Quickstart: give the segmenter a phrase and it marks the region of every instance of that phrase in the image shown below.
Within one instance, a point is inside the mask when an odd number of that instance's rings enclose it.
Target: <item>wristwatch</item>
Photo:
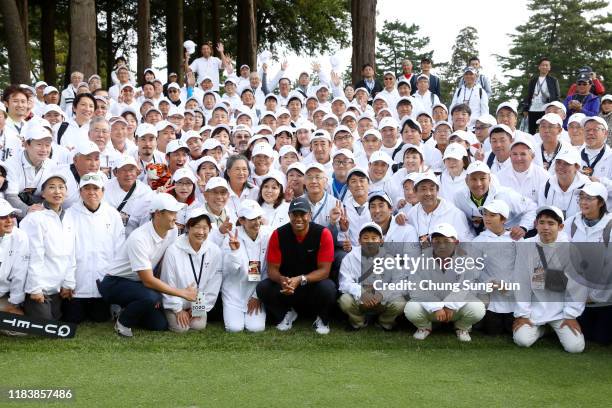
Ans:
[[[308,281],[305,275],[301,275],[301,286],[305,286],[308,282]]]

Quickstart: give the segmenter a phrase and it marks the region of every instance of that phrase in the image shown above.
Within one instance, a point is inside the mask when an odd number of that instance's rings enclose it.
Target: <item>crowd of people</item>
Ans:
[[[318,64],[300,73],[296,81],[286,75],[286,61],[274,75],[266,63],[257,72],[246,66],[235,67],[218,43],[219,59],[208,42],[192,62],[185,54],[185,84],[181,87],[174,72],[164,82],[152,68],[139,73],[139,87],[124,59],[118,59],[111,86],[103,89],[100,76],[72,72],[69,85],[61,90],[42,82],[12,85],[3,90],[0,112],[0,310],[75,323],[112,321],[119,336],[133,337],[133,328],[182,332],[205,329],[211,312],[220,311],[226,331],[264,331],[268,324],[286,332],[300,315],[313,317],[316,333],[328,334],[335,310],[347,315],[347,329],[358,330],[373,322],[390,331],[403,316],[416,327],[413,338],[424,340],[437,325],[452,324],[460,341],[470,341],[473,325],[484,333],[512,335],[517,345],[529,347],[551,326],[567,352],[582,352],[586,339],[609,344],[612,340],[612,291],[577,287],[571,279],[560,287],[541,276],[569,267],[568,253],[562,244],[574,242],[609,243],[612,218],[607,209],[612,203],[612,97],[589,67],[580,68],[570,90],[560,90],[549,60],[543,57],[520,105],[509,101],[490,107],[491,86],[476,56],[470,60],[449,101],[441,101],[440,82],[428,57],[419,61],[420,73],[413,72],[412,61],[403,61],[401,74],[385,72],[380,83],[371,64],[363,65],[361,82],[344,85],[338,72],[324,72]],[[501,280],[522,282],[530,296],[517,300],[496,292],[485,299],[457,299],[451,291],[380,291],[367,284],[374,276],[363,269],[364,263],[388,244],[404,245],[404,253],[441,259],[459,258],[458,243],[504,244],[508,254],[488,258],[484,272],[473,279],[499,285]],[[442,267],[420,272],[425,280],[458,282],[468,277],[453,269]],[[536,244],[527,248],[517,244],[524,241]]]

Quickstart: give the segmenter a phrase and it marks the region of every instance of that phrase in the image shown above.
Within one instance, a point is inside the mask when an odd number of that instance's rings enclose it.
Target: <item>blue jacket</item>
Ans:
[[[568,106],[570,101],[577,99],[576,94],[569,96],[568,95],[564,101],[564,104],[567,110],[567,114],[564,123],[564,128],[567,129],[567,122],[570,116],[575,113],[582,113],[588,116],[597,116],[599,112],[600,106],[600,100],[595,94],[589,93],[584,100],[582,104],[582,109],[578,112],[570,110]]]

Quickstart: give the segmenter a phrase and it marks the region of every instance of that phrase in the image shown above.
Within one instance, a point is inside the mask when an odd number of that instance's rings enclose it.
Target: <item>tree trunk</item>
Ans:
[[[361,68],[363,64],[368,63],[372,64],[376,70],[375,59],[376,21],[376,8],[377,0],[351,0],[352,50],[352,68],[351,77],[354,84],[361,79]]]
[[[206,22],[206,10],[205,5],[203,0],[197,2],[196,16],[197,36],[195,40],[198,46],[195,51],[198,52],[198,48],[207,40],[206,25],[205,20]]]
[[[26,54],[28,61],[31,61],[31,53],[29,41],[30,40],[29,35],[29,15],[28,0],[17,0],[16,2],[18,9],[20,17],[20,22],[22,29],[24,40]]]
[[[252,69],[256,69],[256,62],[257,46],[256,37],[255,0],[239,0],[238,5],[238,12],[237,37],[238,49],[236,65],[237,75],[239,72],[239,67],[244,64],[248,65]]]
[[[184,40],[183,27],[183,0],[169,0],[167,3],[166,40],[168,73],[173,72],[177,73],[178,77],[178,81],[182,86],[184,74],[184,51],[183,44]]]
[[[150,68],[152,63],[151,48],[150,17],[150,0],[138,0],[138,19],[137,23],[138,27],[137,62],[137,77],[141,86],[145,78],[143,74],[146,68]]]
[[[11,40],[6,41],[8,53],[10,72],[10,79],[12,83],[18,84],[22,83],[26,84],[30,84],[30,78],[29,61],[26,50],[24,35],[20,21],[20,14],[15,0],[0,0],[0,6],[4,18],[3,22],[5,31],[6,38]]]
[[[94,0],[71,0],[70,6],[70,17],[72,22],[70,30],[71,40],[70,46],[72,56],[78,56],[78,58],[71,58],[71,72],[78,71],[82,72],[85,79],[97,72],[96,41],[96,28],[97,24],[95,4]],[[78,21],[78,25],[73,23]]]
[[[41,8],[40,32],[41,38],[40,37],[41,50],[42,64],[44,79],[49,85],[53,86],[57,85],[56,57],[55,44],[55,2],[43,1],[39,3]]]
[[[111,5],[108,1],[107,8],[105,11],[106,15],[106,36],[105,40],[106,44],[106,69],[107,67],[106,76],[107,88],[109,88],[113,85],[112,74],[114,65],[115,53],[113,45],[112,33],[113,29],[113,15]]]
[[[211,0],[211,18],[212,32],[213,52],[215,56],[220,57],[220,56],[217,50],[217,45],[221,40],[220,16],[219,11],[219,0]]]

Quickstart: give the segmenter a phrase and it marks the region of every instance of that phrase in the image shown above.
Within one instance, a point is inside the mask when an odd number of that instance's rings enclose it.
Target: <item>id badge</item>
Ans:
[[[249,261],[248,274],[248,281],[251,282],[257,282],[261,281],[260,262],[261,261]]]
[[[545,288],[545,272],[544,268],[540,267],[534,269],[531,280],[531,286],[533,290],[544,290]]]
[[[204,295],[202,292],[198,292],[197,298],[195,302],[191,302],[191,313],[192,317],[202,317],[206,315],[206,311],[204,301]]]
[[[124,227],[127,226],[128,222],[130,218],[130,215],[122,211],[118,214],[120,214]]]

